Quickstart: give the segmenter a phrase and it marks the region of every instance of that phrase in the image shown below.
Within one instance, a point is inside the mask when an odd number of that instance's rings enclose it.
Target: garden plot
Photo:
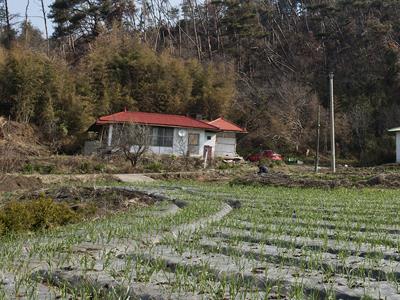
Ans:
[[[178,240],[164,242],[172,248],[153,255],[160,255],[167,261],[174,257],[173,250],[188,257],[188,261],[180,263],[191,270],[200,261],[212,262],[212,271],[218,274],[226,272],[227,260],[220,264],[213,259],[221,255],[231,258],[236,257],[232,262],[231,274],[243,274],[243,266],[247,264],[255,266],[257,262],[269,266],[254,269],[264,275],[266,269],[275,271],[278,266],[282,268],[281,273],[288,277],[284,280],[276,280],[277,275],[263,280],[276,287],[276,282],[284,282],[284,288],[276,292],[292,296],[295,290],[297,295],[309,296],[345,298],[349,299],[365,297],[395,299],[399,298],[399,240],[396,234],[399,222],[396,212],[400,203],[396,191],[361,191],[341,190],[331,191],[299,190],[248,188],[239,189],[235,188],[214,187],[214,191],[206,190],[205,195],[212,193],[222,199],[241,199],[241,208],[234,211],[221,220],[188,237],[181,236]],[[256,286],[265,292],[268,287],[259,284],[256,280],[241,282],[242,288],[249,285]],[[292,277],[291,273],[302,279],[300,287]],[[326,220],[332,220],[327,227],[318,225]],[[325,278],[329,278],[330,288],[326,286]],[[175,257],[175,264],[180,264]]]
[[[105,299],[292,299],[400,299],[400,260],[398,232],[400,222],[396,213],[400,207],[400,200],[397,191],[356,190],[326,190],[244,187],[230,186],[226,184],[205,184],[184,181],[180,182],[151,182],[138,184],[134,187],[114,186],[112,191],[134,192],[151,198],[142,205],[124,206],[113,214],[103,214],[97,219],[33,234],[19,234],[2,238],[0,245],[0,293],[0,298],[24,297],[28,299],[80,298]],[[117,203],[125,203],[134,197],[129,194]],[[95,194],[104,188],[86,190]],[[74,201],[85,202],[79,195]],[[107,208],[113,207],[106,202],[101,205]]]
[[[143,248],[148,248],[154,237],[160,236],[178,229],[183,224],[193,223],[193,224],[216,214],[217,218],[209,219],[214,222],[221,216],[217,213],[225,206],[216,199],[203,200],[189,196],[176,199],[169,198],[147,187],[137,187],[151,191],[145,194],[152,198],[159,198],[156,204],[149,202],[140,209],[127,207],[120,213],[96,220],[72,225],[33,235],[8,236],[2,239],[0,246],[0,271],[4,274],[0,288],[0,295],[5,298],[21,297],[42,299],[46,298],[54,299],[53,295],[73,295],[85,298],[89,296],[100,299],[104,296],[119,299],[129,295],[133,297],[145,297],[149,291],[155,291],[156,298],[163,294],[174,296],[178,299],[182,298],[181,294],[164,288],[165,282],[171,282],[172,275],[164,275],[163,280],[157,279],[155,283],[148,282],[143,283],[144,273],[137,260],[129,260],[123,263],[115,264],[116,255],[128,251],[139,251]],[[45,297],[42,286],[58,292]],[[137,191],[123,187],[116,187],[116,189],[137,193]],[[184,291],[184,298],[192,298],[189,292]],[[151,267],[151,273],[156,272],[157,268]],[[95,294],[94,290],[100,290],[99,294]],[[122,273],[121,264],[125,269]],[[175,284],[171,286],[180,286],[180,284]],[[154,285],[160,286],[157,290]],[[105,286],[104,290],[98,287]]]

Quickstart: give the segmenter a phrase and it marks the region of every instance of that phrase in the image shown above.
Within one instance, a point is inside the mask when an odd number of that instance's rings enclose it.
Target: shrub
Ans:
[[[35,172],[41,174],[51,174],[55,172],[56,168],[56,166],[54,165],[43,165],[28,163],[23,166],[22,171],[25,173],[31,174]]]
[[[26,173],[30,174],[34,172],[34,166],[30,163],[28,163],[24,165],[22,169],[23,172]]]
[[[55,165],[43,165],[38,167],[38,172],[41,174],[50,174],[55,173],[56,168]]]
[[[1,220],[0,222],[0,236],[2,236],[5,232],[5,226]]]
[[[0,211],[0,234],[2,233],[28,231],[34,231],[65,225],[79,221],[79,215],[71,210],[66,204],[58,203],[54,202],[54,200],[49,198],[40,197],[39,199],[24,202],[12,201],[6,204]]]
[[[241,166],[242,165],[238,162],[225,162],[222,160],[215,160],[215,164],[217,169],[220,170],[230,170],[239,169]]]
[[[80,173],[84,173],[85,174],[90,173],[90,171],[91,167],[89,162],[82,162],[79,167]]]
[[[277,160],[275,161],[270,161],[269,166],[270,168],[279,167],[284,165],[286,164],[282,161]]]
[[[146,169],[155,173],[161,172],[162,168],[162,164],[159,162],[152,162],[148,164],[145,167]]]
[[[101,163],[98,164],[97,163],[94,167],[94,170],[97,172],[101,172],[101,173],[105,172],[105,171],[107,168],[105,164]]]

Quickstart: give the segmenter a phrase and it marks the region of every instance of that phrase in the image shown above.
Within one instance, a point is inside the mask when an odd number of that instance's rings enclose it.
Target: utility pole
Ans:
[[[330,71],[329,75],[330,83],[330,109],[331,129],[331,169],[334,174],[336,171],[336,166],[335,147],[335,130],[334,111],[334,104],[333,89],[333,85],[334,73]]]
[[[319,167],[320,143],[320,125],[321,127],[320,120],[320,105],[318,105],[317,123],[317,138],[316,149],[315,166],[315,173],[318,173]]]

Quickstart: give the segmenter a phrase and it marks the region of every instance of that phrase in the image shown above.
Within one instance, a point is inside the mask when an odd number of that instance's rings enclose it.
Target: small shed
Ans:
[[[213,121],[207,123],[211,125],[215,126],[221,130],[216,134],[215,153],[217,157],[232,158],[239,157],[236,151],[237,143],[237,133],[247,133],[246,129],[244,129],[233,123],[224,119],[225,118],[221,117]]]
[[[400,163],[400,127],[396,127],[388,130],[389,132],[393,132],[396,133],[396,162],[399,163]]]

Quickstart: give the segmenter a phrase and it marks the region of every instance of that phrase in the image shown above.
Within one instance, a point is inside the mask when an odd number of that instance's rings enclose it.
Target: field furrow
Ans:
[[[171,247],[165,246],[156,246],[146,258],[150,260],[155,258],[163,260],[171,270],[181,267],[189,269],[192,274],[205,269],[212,274],[217,281],[235,282],[239,281],[242,286],[249,285],[254,286],[262,290],[266,290],[273,286],[284,286],[278,292],[288,295],[295,290],[297,286],[301,286],[306,295],[314,298],[325,299],[331,296],[342,299],[360,299],[367,296],[375,298],[382,297],[386,299],[400,299],[397,288],[386,281],[377,281],[364,278],[363,279],[355,278],[350,280],[345,278],[333,275],[327,277],[320,272],[309,270],[302,270],[298,268],[282,265],[272,264],[239,256],[238,257],[225,255],[220,253],[215,253],[211,255],[191,249],[183,252],[178,252]]]

